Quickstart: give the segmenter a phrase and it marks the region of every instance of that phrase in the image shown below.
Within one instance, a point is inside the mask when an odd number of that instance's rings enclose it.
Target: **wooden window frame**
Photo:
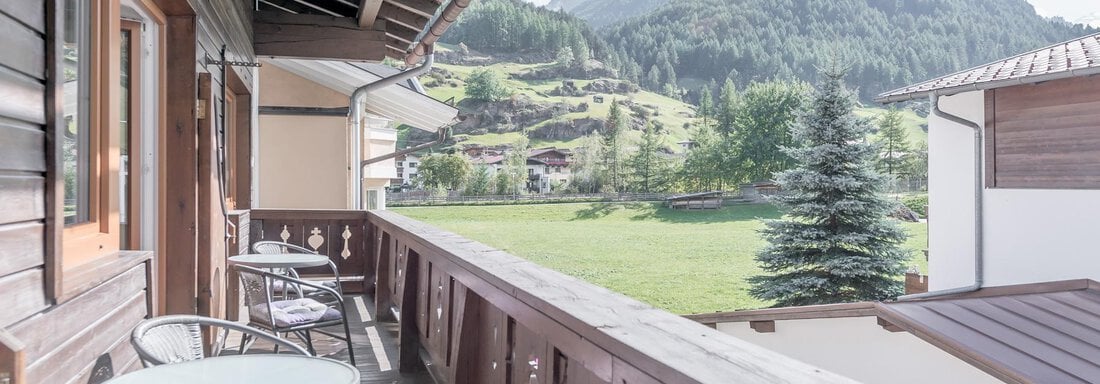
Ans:
[[[144,128],[142,124],[143,96],[141,91],[143,78],[141,61],[142,53],[142,23],[128,20],[121,20],[120,25],[120,31],[125,30],[130,31],[130,54],[129,73],[130,77],[129,98],[130,107],[127,115],[128,127],[129,155],[128,164],[130,181],[127,189],[128,237],[128,244],[121,245],[122,249],[140,249],[142,229],[141,213],[142,205],[142,189],[143,181],[142,176],[143,160],[142,132]]]
[[[89,212],[88,221],[66,226],[62,231],[62,272],[91,263],[96,259],[116,253],[119,249],[118,173],[110,170],[119,168],[119,136],[120,113],[118,106],[120,74],[120,35],[120,6],[117,0],[89,0],[89,40],[88,55],[84,56],[91,66],[88,75],[90,94],[88,110],[89,160]]]
[[[49,0],[48,8],[49,37],[47,41],[47,108],[50,126],[47,131],[47,199],[45,284],[47,297],[57,304],[67,301],[138,263],[148,263],[152,253],[148,251],[129,252],[119,250],[119,175],[120,107],[121,33],[122,27],[120,0],[80,0],[89,2],[89,25],[85,33],[89,34],[88,60],[90,69],[88,75],[90,98],[88,109],[89,132],[100,132],[95,163],[89,165],[89,178],[97,183],[91,201],[96,213],[88,212],[90,221],[67,226],[64,222],[64,173],[61,140],[64,128],[64,78],[63,53],[65,30],[64,0]],[[158,110],[163,111],[166,93],[164,89],[166,64],[164,27],[167,21],[166,16],[152,0],[136,0],[137,5],[159,26],[157,66],[159,75]],[[146,266],[150,282],[157,278],[155,265]],[[150,313],[157,313],[158,299],[151,293]],[[166,120],[162,112],[155,122],[161,129],[165,126]],[[131,109],[132,113],[140,117],[141,106]],[[158,237],[163,235],[163,223],[158,223]],[[142,83],[139,79],[131,89],[137,91]],[[163,171],[156,182],[163,187]],[[131,169],[142,169],[139,159]],[[139,224],[132,227],[140,234]],[[142,52],[139,44],[134,52]],[[140,93],[135,97],[140,103]]]

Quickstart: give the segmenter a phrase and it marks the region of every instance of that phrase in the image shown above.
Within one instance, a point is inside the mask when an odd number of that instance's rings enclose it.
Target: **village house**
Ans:
[[[236,271],[226,259],[247,253],[259,241],[282,241],[318,253],[337,270],[346,304],[323,305],[348,323],[355,320],[349,339],[297,361],[349,361],[363,383],[412,382],[417,371],[443,383],[569,382],[632,383],[818,382],[845,383],[848,379],[719,332],[692,321],[383,209],[368,210],[365,191],[395,175],[388,171],[376,179],[369,166],[406,153],[376,154],[374,145],[390,147],[388,123],[364,124],[363,112],[399,121],[397,114],[372,109],[387,101],[373,93],[348,91],[280,60],[378,63],[388,57],[412,68],[400,74],[376,76],[371,91],[389,88],[432,66],[434,44],[472,1],[404,0],[50,0],[0,2],[0,143],[0,366],[0,382],[16,384],[100,383],[126,374],[172,372],[161,368],[178,366],[185,373],[203,374],[202,364],[250,361],[218,357],[143,369],[130,334],[143,320],[173,313],[236,320],[243,314]],[[299,145],[268,146],[261,141],[322,126],[333,153],[352,152],[335,163],[350,164],[351,185],[333,174],[316,184],[309,164],[288,176],[333,203],[349,200],[341,184],[352,190],[350,209],[258,208],[278,199],[282,187],[265,184],[276,158],[301,156]],[[293,125],[285,114],[261,113],[261,107],[344,108],[352,143],[337,142],[339,116]],[[263,78],[302,81],[303,91],[332,95],[331,103],[313,103]],[[280,365],[240,367],[241,381],[279,373]],[[347,74],[326,73],[361,87],[361,68],[346,67]],[[274,286],[259,282],[245,291],[270,293]],[[210,353],[219,341],[211,336],[202,347]],[[317,273],[303,269],[303,278]]]
[[[1100,381],[1100,304],[1100,277],[1095,240],[1100,223],[1100,80],[1100,34],[1094,34],[882,94],[876,100],[887,103],[918,99],[930,100],[932,113],[929,119],[929,232],[927,293],[905,296],[894,302],[842,304],[743,311],[691,316],[728,334],[861,381],[901,383],[956,382],[1068,383]]]
[[[572,153],[568,150],[549,147],[529,150],[526,161],[527,181],[527,191],[533,193],[550,193],[554,188],[567,185],[571,177],[570,168]],[[492,152],[485,152],[486,154],[472,160],[472,166],[486,166],[492,175],[505,168],[506,153],[496,154],[488,154]]]

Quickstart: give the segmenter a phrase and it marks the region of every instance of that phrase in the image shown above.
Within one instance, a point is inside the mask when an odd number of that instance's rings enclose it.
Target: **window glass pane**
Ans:
[[[120,109],[120,181],[119,196],[120,202],[119,206],[120,220],[120,249],[130,249],[130,224],[131,206],[130,187],[132,180],[130,162],[130,144],[131,92],[131,31],[123,29],[121,33],[120,42]]]
[[[379,191],[375,190],[367,190],[367,210],[377,210],[378,206]]]
[[[88,120],[88,65],[89,42],[88,23],[88,2],[80,0],[65,0],[64,77],[65,81],[63,96],[64,122],[62,150],[63,154],[64,189],[64,220],[67,225],[85,222],[90,219],[90,202],[89,167],[91,158],[90,149],[90,136]]]

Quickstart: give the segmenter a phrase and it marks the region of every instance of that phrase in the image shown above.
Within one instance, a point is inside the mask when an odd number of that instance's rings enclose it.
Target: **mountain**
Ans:
[[[592,58],[605,61],[611,53],[603,39],[585,21],[567,13],[551,10],[518,0],[481,0],[473,2],[443,38],[443,42],[456,45],[461,43],[472,49],[484,53],[511,56],[527,62],[553,61],[563,49],[571,51],[575,58],[582,61]]]
[[[563,10],[587,21],[596,29],[628,18],[646,13],[670,1],[668,0],[551,0],[545,5],[548,9]]]
[[[1054,21],[1037,15],[1033,7],[1024,0],[847,0],[837,1],[791,0],[677,0],[641,16],[628,19],[601,30],[603,37],[624,60],[633,60],[641,69],[640,83],[650,89],[667,89],[670,83],[692,90],[730,78],[742,89],[751,82],[779,78],[796,78],[812,82],[816,80],[818,66],[831,56],[838,56],[851,67],[847,81],[859,88],[861,98],[868,99],[879,92],[1094,32],[1094,28]],[[593,0],[593,4],[614,0]]]

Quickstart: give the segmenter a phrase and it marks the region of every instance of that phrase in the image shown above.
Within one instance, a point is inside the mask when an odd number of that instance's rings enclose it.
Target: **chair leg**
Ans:
[[[274,353],[277,354],[279,353],[279,344],[275,344],[274,347]],[[279,332],[275,332],[275,336],[281,338],[283,337]]]
[[[254,338],[250,335],[246,333],[242,333],[241,342],[239,349],[239,354],[244,355],[247,351],[251,345],[254,340]]]
[[[304,330],[304,340],[307,346],[307,351],[311,354],[315,356],[317,355],[317,352],[316,352],[312,343],[312,339],[311,334],[309,329]]]
[[[356,366],[354,355],[352,340],[350,333],[350,330],[347,318],[345,317],[343,322],[343,326],[345,331],[346,341],[348,348],[349,359],[352,366]]]

